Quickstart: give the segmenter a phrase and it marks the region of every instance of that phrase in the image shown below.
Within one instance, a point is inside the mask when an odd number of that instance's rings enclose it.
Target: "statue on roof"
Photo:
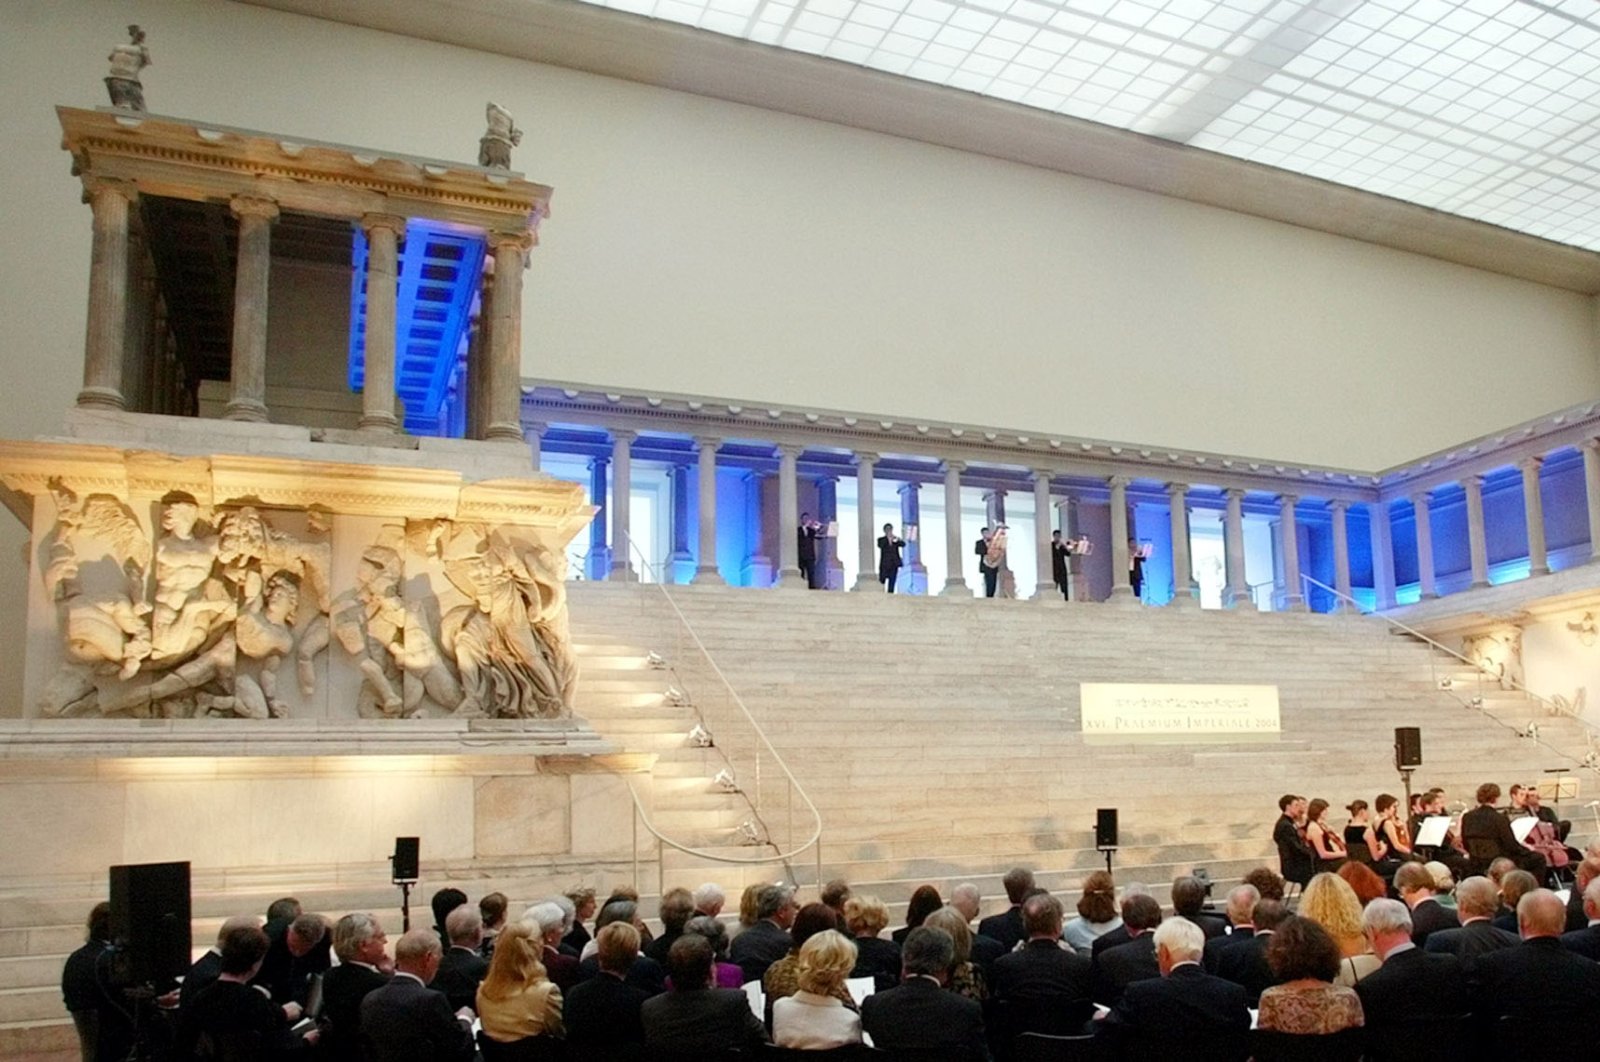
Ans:
[[[511,148],[520,145],[522,131],[516,128],[512,116],[495,102],[489,102],[486,106],[487,129],[480,142],[479,165],[490,168],[510,169]]]
[[[139,25],[129,25],[130,43],[116,45],[110,54],[110,71],[105,81],[113,107],[142,112],[146,110],[139,74],[143,69],[151,64],[150,54],[144,43],[146,35]]]

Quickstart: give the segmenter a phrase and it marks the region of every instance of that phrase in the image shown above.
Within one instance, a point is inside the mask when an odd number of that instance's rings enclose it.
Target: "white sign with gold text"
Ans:
[[[1082,683],[1081,688],[1081,729],[1085,735],[1122,738],[1153,737],[1165,738],[1206,737],[1221,735],[1266,735],[1280,732],[1278,688],[1270,685]]]

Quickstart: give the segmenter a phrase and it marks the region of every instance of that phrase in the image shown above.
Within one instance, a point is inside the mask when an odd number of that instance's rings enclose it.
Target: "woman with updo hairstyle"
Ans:
[[[759,920],[758,909],[760,892],[768,886],[760,883],[754,883],[746,887],[741,894],[737,926],[731,935],[736,937],[738,933],[754,925]]]
[[[912,930],[920,926],[927,915],[942,908],[945,904],[938,890],[934,886],[925,884],[915,889],[908,902],[906,920],[906,925],[891,934],[891,939],[898,945],[903,945],[906,937]]]
[[[767,998],[769,1025],[774,1001],[794,994],[798,989],[799,953],[808,940],[819,933],[837,929],[837,918],[832,909],[823,904],[814,902],[801,907],[790,930],[792,944],[789,953],[768,967],[762,978],[762,988]],[[837,997],[854,1011],[858,1006],[845,989],[841,979]]]
[[[954,955],[950,971],[949,990],[981,1004],[987,1001],[988,996],[985,978],[981,969],[971,961],[972,932],[964,916],[952,907],[946,906],[928,915],[923,921],[923,925],[944,930],[951,935],[954,945]]]
[[[1367,865],[1386,880],[1392,877],[1400,862],[1391,851],[1383,837],[1379,834],[1366,801],[1358,799],[1351,802],[1346,809],[1350,816],[1344,831],[1344,841],[1351,862]]]
[[[1398,862],[1418,859],[1413,852],[1407,820],[1403,817],[1397,798],[1390,794],[1384,793],[1377,796],[1374,803],[1374,810],[1376,814],[1375,830],[1389,850],[1390,856]]]
[[[1116,903],[1114,881],[1110,872],[1098,870],[1089,874],[1082,883],[1082,893],[1077,905],[1078,915],[1064,925],[1061,939],[1080,955],[1091,957],[1094,940],[1123,924]]]
[[[845,908],[846,927],[857,948],[857,963],[849,976],[853,978],[873,976],[878,992],[893,987],[899,983],[901,971],[901,949],[894,941],[882,939],[879,935],[887,925],[888,917],[885,905],[874,895],[853,896],[846,901]]]
[[[508,925],[499,935],[487,975],[476,991],[476,1009],[484,1037],[499,1043],[510,1043],[541,1035],[563,1036],[562,995],[559,988],[549,980],[541,960],[543,942],[536,929],[524,921]]]
[[[797,990],[791,995],[777,1000],[771,1004],[773,1041],[778,1047],[808,1050],[824,1050],[862,1042],[860,1015],[841,1001],[840,993],[848,997],[844,984],[858,958],[854,944],[834,930],[824,930],[810,936],[799,950],[797,958]]]
[[[1273,933],[1266,949],[1266,960],[1279,983],[1264,990],[1260,997],[1257,1028],[1295,1035],[1328,1035],[1365,1024],[1360,1000],[1353,989],[1333,983],[1340,969],[1340,948],[1328,932],[1309,918],[1290,916]]]
[[[725,925],[719,918],[703,915],[692,917],[685,925],[682,933],[702,936],[711,945],[714,955],[713,986],[721,988],[741,988],[743,983],[742,968],[727,961],[729,941]]]
[[[1325,799],[1317,798],[1310,801],[1308,807],[1305,833],[1307,842],[1312,848],[1317,861],[1318,872],[1333,872],[1347,857],[1343,842],[1323,820],[1330,805]]]
[[[1362,928],[1361,919],[1363,907],[1351,886],[1338,874],[1321,873],[1315,876],[1307,885],[1298,906],[1298,913],[1303,917],[1315,922],[1331,936],[1340,952],[1340,964],[1335,983],[1351,987],[1379,967],[1379,960],[1371,950]]]

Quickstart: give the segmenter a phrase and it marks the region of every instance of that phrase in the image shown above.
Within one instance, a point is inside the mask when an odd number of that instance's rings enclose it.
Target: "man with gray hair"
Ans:
[[[367,1062],[467,1062],[474,1057],[473,1012],[465,1007],[453,1013],[445,995],[428,987],[438,970],[443,950],[437,933],[431,929],[415,929],[403,935],[395,946],[395,975],[389,983],[367,995],[361,1003],[360,1021]]]
[[[1587,919],[1587,928],[1564,933],[1560,941],[1567,949],[1592,960],[1600,961],[1600,878],[1589,882],[1588,886],[1583,892],[1583,904]]]
[[[969,924],[977,918],[981,910],[981,892],[975,884],[966,881],[954,887],[947,905],[961,914]],[[1007,953],[1007,947],[978,930],[973,930],[971,946],[971,961],[987,973],[996,959]]]
[[[1026,938],[1022,920],[1021,907],[1023,902],[1036,886],[1032,871],[1023,867],[1014,867],[1001,879],[1011,906],[1004,912],[983,919],[979,925],[979,933],[998,941],[1009,951]]]
[[[693,892],[696,915],[711,917],[719,917],[726,902],[726,894],[720,886],[712,882],[700,884]]]
[[[1371,901],[1362,913],[1362,927],[1366,939],[1382,965],[1354,985],[1363,1009],[1372,1056],[1382,1059],[1411,1057],[1418,1045],[1420,1020],[1458,1018],[1467,1013],[1468,1003],[1462,961],[1451,951],[1432,947],[1439,933],[1430,937],[1425,951],[1414,944],[1411,911],[1400,901],[1382,898]],[[1469,878],[1462,887],[1473,881],[1483,881],[1496,896],[1493,884],[1484,878]]]
[[[488,972],[488,963],[479,953],[483,935],[481,914],[475,905],[463,903],[446,916],[445,927],[449,943],[431,987],[444,993],[453,1008],[475,1007],[477,988]]]
[[[1161,977],[1130,983],[1105,1019],[1100,1031],[1119,1044],[1126,1058],[1243,1058],[1247,1052],[1245,1038],[1250,1027],[1249,1000],[1244,987],[1205,973],[1201,965],[1206,939],[1202,928],[1186,917],[1176,916],[1162,923],[1152,935]]]
[[[1064,912],[1059,899],[1047,893],[1038,893],[1025,899],[1021,911],[1026,941],[1021,948],[1001,956],[992,966],[991,991],[995,998],[1004,1002],[1010,1017],[1007,1037],[1031,1031],[1055,1035],[1076,1033],[1092,1011],[1090,995],[1091,969],[1090,961],[1072,949],[1059,946]]]
[[[745,983],[761,980],[768,967],[788,953],[793,942],[789,932],[797,912],[792,890],[787,886],[774,884],[763,888],[758,895],[755,923],[735,937],[730,948],[730,961],[740,966]]]
[[[987,1062],[988,1054],[984,1038],[982,1008],[977,1002],[945,990],[954,956],[954,943],[949,933],[936,927],[921,926],[910,931],[902,947],[902,984],[868,996],[861,1005],[862,1026],[877,1049],[888,1053],[916,1051],[952,1062]]]
[[[1218,959],[1223,949],[1233,943],[1253,937],[1255,930],[1253,921],[1254,909],[1260,898],[1259,890],[1253,885],[1246,883],[1234,887],[1227,895],[1225,910],[1229,930],[1223,935],[1206,939],[1202,964],[1206,972],[1215,974]]]
[[[545,966],[548,977],[564,994],[579,980],[579,961],[559,950],[561,941],[567,930],[565,912],[562,906],[551,900],[546,900],[533,905],[525,912],[522,920],[535,929],[535,933],[542,941],[541,963]]]
[[[393,965],[386,953],[387,938],[377,919],[370,914],[357,912],[345,915],[335,925],[333,931],[333,950],[340,962],[324,975],[319,1026],[322,1030],[320,1048],[327,1059],[356,1059],[361,1057],[360,1026],[361,1005],[366,996],[387,984],[393,972]]]
[[[1516,907],[1522,944],[1478,957],[1469,972],[1472,1009],[1479,1019],[1496,1023],[1507,1018],[1521,1031],[1536,1032],[1540,1043],[1569,1047],[1588,1044],[1588,1053],[1600,1039],[1600,965],[1564,948],[1559,940],[1566,923],[1565,903],[1554,893],[1541,887],[1524,894]]]
[[[1511,932],[1495,927],[1492,923],[1500,908],[1500,891],[1490,878],[1474,875],[1462,881],[1455,890],[1460,927],[1440,929],[1429,935],[1425,944],[1425,951],[1435,954],[1452,954],[1468,962],[1480,954],[1518,945],[1520,939]]]

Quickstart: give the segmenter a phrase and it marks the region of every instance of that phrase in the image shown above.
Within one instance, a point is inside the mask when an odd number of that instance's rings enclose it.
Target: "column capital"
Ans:
[[[1517,462],[1517,467],[1525,474],[1531,471],[1536,472],[1540,469],[1544,460],[1544,455],[1532,455],[1522,459]]]
[[[1107,478],[1106,482],[1109,487],[1114,489],[1119,487],[1125,488],[1132,484],[1132,477],[1124,475],[1114,475]]]
[[[1465,490],[1474,491],[1481,491],[1485,481],[1485,477],[1480,474],[1473,474],[1462,478],[1461,483]]]
[[[545,422],[535,421],[527,422],[526,429],[526,434],[531,437],[536,438],[541,438],[549,429],[549,424]]]
[[[1589,452],[1600,453],[1600,438],[1591,438],[1583,441],[1580,445],[1581,448]]]
[[[871,466],[876,464],[880,459],[880,454],[868,451],[856,451],[852,457],[852,463],[858,467],[864,465]]]
[[[516,231],[491,231],[486,234],[486,240],[490,250],[497,253],[503,249],[508,250],[516,249],[526,254],[537,243],[535,235],[531,232],[523,230]]]
[[[1330,499],[1327,504],[1330,511],[1337,516],[1344,515],[1348,510],[1350,504],[1348,500],[1342,499]]]
[[[1299,496],[1291,493],[1281,493],[1276,495],[1275,499],[1281,510],[1286,510],[1291,509],[1299,502]]]
[[[838,473],[830,472],[820,472],[809,477],[815,484],[830,483],[837,484],[841,478]]]
[[[275,201],[264,197],[246,196],[234,196],[229,203],[230,211],[236,218],[258,218],[269,222],[277,219],[280,213],[278,205]]]
[[[100,176],[87,178],[84,183],[84,198],[86,202],[92,202],[94,198],[103,195],[114,195],[130,203],[138,200],[140,194],[137,186],[132,180]]]
[[[1242,503],[1249,492],[1245,488],[1237,487],[1229,487],[1224,490],[1224,494],[1227,499],[1235,499]]]
[[[1408,495],[1408,500],[1415,506],[1426,507],[1430,504],[1431,495],[1428,490],[1422,490]]]
[[[695,436],[693,441],[697,452],[703,452],[708,450],[714,453],[719,449],[723,441],[720,437],[712,436]]]
[[[407,219],[399,215],[380,213],[368,213],[362,215],[358,222],[364,232],[370,234],[375,230],[387,230],[393,232],[397,239],[405,236]]]
[[[1030,472],[1031,477],[1035,484],[1043,481],[1048,485],[1056,474],[1055,470],[1044,468],[1032,468]]]
[[[588,463],[588,467],[592,470],[604,465],[608,465],[611,461],[610,455],[606,454],[598,454],[590,457]]]
[[[967,466],[966,462],[959,460],[946,460],[941,463],[942,470],[947,474],[953,472],[958,475],[962,473],[966,470]]]
[[[1169,482],[1164,486],[1169,495],[1183,495],[1190,489],[1190,485],[1185,483],[1173,482]]]
[[[613,443],[630,443],[639,437],[640,433],[636,430],[623,428],[610,429],[610,433]]]
[[[774,451],[777,456],[798,459],[807,447],[799,444],[787,443],[774,444]]]
[[[922,485],[919,481],[913,480],[908,480],[900,483],[896,489],[899,494],[903,496],[910,494],[914,495],[918,493]]]
[[[1001,487],[991,487],[983,490],[982,497],[987,500],[992,497],[998,497],[1003,498],[1009,495],[1007,488]]]

